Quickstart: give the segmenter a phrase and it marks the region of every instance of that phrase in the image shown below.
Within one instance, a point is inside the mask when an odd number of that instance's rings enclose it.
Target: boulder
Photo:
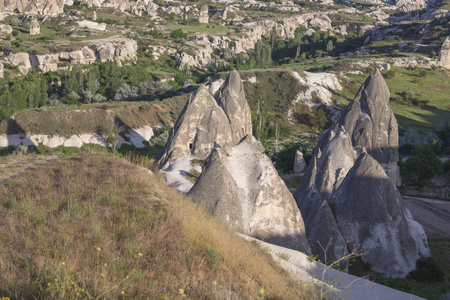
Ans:
[[[0,24],[0,32],[3,32],[7,34],[11,34],[12,32],[12,27],[10,25],[4,24]]]
[[[450,38],[448,37],[447,37],[441,47],[439,58],[437,63],[438,65],[448,69],[450,69]]]
[[[330,201],[334,205],[337,222],[342,234],[352,247],[360,247],[365,254],[361,257],[363,261],[370,264],[373,271],[385,274],[389,277],[403,277],[416,268],[416,261],[421,257],[431,256],[428,248],[426,235],[421,225],[412,220],[410,212],[404,205],[401,195],[392,183],[379,163],[370,155],[363,152],[358,158],[354,166],[348,173],[343,182],[336,191]]]
[[[273,166],[270,159],[264,153],[264,147],[252,135],[247,135],[235,147],[216,147],[208,158],[203,172],[189,193],[193,202],[202,206],[211,214],[219,218],[235,230],[246,235],[261,238],[270,243],[301,251],[307,254],[311,252],[306,236],[302,217],[293,197]]]

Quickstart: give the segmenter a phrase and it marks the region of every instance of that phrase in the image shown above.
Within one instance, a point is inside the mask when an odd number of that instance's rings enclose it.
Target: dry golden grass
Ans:
[[[69,157],[47,164],[20,177],[3,182],[0,189],[0,295],[14,299],[29,298],[49,299],[53,298],[162,299],[166,297],[170,299],[302,299],[315,297],[310,292],[304,290],[303,285],[290,279],[271,259],[269,255],[258,247],[240,239],[231,231],[190,202],[187,198],[165,185],[160,177],[149,174],[146,170],[108,154]]]

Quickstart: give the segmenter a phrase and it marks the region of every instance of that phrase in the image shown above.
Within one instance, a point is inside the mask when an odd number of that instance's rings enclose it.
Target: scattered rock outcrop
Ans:
[[[346,108],[336,123],[322,134],[314,151],[312,160],[295,194],[305,222],[307,235],[313,252],[324,259],[323,248],[316,245],[318,240],[324,248],[323,243],[330,241],[328,256],[336,260],[346,254],[342,251],[344,239],[354,248],[360,246],[362,251],[368,252],[362,257],[363,261],[371,263],[374,271],[385,273],[391,277],[403,277],[415,268],[415,263],[418,258],[429,255],[426,237],[421,226],[412,219],[395,185],[400,184],[398,165],[398,128],[396,120],[389,106],[389,90],[380,72],[376,69],[362,85],[353,101]],[[321,228],[318,220],[326,220],[327,227]]]
[[[63,52],[52,54],[37,55],[25,53],[8,53],[7,56],[8,61],[13,65],[18,67],[22,74],[27,74],[30,68],[34,68],[39,69],[45,72],[59,70],[58,63],[63,62],[68,62],[71,64],[92,64],[98,59],[103,62],[106,61],[118,61],[131,60],[136,58],[137,50],[137,42],[131,39],[116,39],[114,40],[104,40],[95,43],[97,50],[97,55],[90,47],[86,46],[79,50],[70,52]]]
[[[0,7],[0,11],[5,11],[12,12],[17,11],[20,13],[31,15],[34,14],[48,15],[53,16],[63,13],[64,9],[64,0],[37,0],[29,1],[13,0],[11,1],[2,1]]]
[[[255,237],[262,238],[267,242],[298,250],[310,254],[310,248],[307,241],[302,217],[293,197],[273,166],[270,160],[264,153],[264,147],[252,135],[247,135],[235,147],[218,147],[213,150],[207,161],[203,171],[198,180],[189,193],[194,202],[206,208],[207,212],[220,218],[232,228],[241,233]]]
[[[448,37],[447,37],[441,47],[440,53],[438,61],[438,65],[448,69],[450,69],[450,38]]]

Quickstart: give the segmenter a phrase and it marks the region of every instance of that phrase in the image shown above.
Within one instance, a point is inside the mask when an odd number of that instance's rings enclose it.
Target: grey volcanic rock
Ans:
[[[359,247],[368,253],[362,256],[363,261],[371,264],[373,271],[383,273],[390,277],[403,277],[414,269],[418,258],[430,255],[424,230],[418,223],[412,220],[409,212],[404,206],[402,197],[392,183],[378,162],[368,154],[362,153],[330,201],[334,204],[336,217],[341,233],[348,241],[350,246]]]
[[[339,229],[335,219],[333,213],[328,204],[319,194],[314,184],[309,189],[305,189],[300,197],[301,200],[298,203],[304,221],[308,240],[312,253],[316,254],[318,259],[324,263],[329,264],[337,261],[348,254],[347,249],[347,245]],[[348,270],[348,261],[342,260],[336,267],[342,270]]]
[[[329,144],[340,130],[348,134],[352,147],[358,150],[364,149],[381,164],[394,184],[398,186],[401,185],[399,169],[397,163],[399,158],[398,153],[398,124],[392,111],[389,107],[390,92],[381,74],[377,68],[366,80],[360,88],[354,100],[345,108],[337,122],[329,129],[323,133],[319,139],[317,148],[315,149],[314,156],[321,157],[320,153],[326,152],[338,152],[344,150],[340,145],[338,151],[334,151]],[[320,194],[324,191],[319,184],[316,185]],[[321,163],[317,172],[325,172],[320,170],[325,165]],[[346,167],[347,171],[353,164],[346,163]],[[350,145],[346,145],[345,152],[348,153]],[[330,170],[335,172],[340,166],[335,167]],[[335,181],[329,182],[328,185],[333,185]],[[305,180],[310,181],[311,178],[306,177]],[[330,187],[325,190],[330,191]],[[333,154],[336,155],[345,155],[343,154]],[[342,162],[334,162],[339,164]]]
[[[206,159],[216,144],[221,145],[226,145],[232,143],[232,138],[231,127],[227,116],[205,86],[201,85],[198,89],[189,99],[186,105],[180,115],[169,137],[168,141],[162,154],[158,161],[160,168],[164,168],[168,162],[174,161],[182,157],[191,155],[199,159]]]
[[[250,110],[246,100],[241,80],[238,72],[232,71],[225,81],[214,99],[207,88],[203,85],[191,96],[177,121],[165,147],[158,160],[158,164],[161,169],[167,168],[169,164],[180,158],[187,156],[192,156],[198,159],[204,159],[208,156],[215,145],[226,146],[232,146],[239,142],[245,135],[252,132],[251,117]]]
[[[438,61],[438,65],[448,69],[450,69],[450,38],[448,37],[447,37],[441,47],[440,55]]]
[[[230,121],[234,144],[238,143],[242,138],[248,134],[252,134],[251,110],[246,100],[242,81],[238,72],[233,70],[215,96],[217,102],[227,115]]]
[[[322,134],[313,153],[313,157],[303,178],[295,193],[295,197],[305,220],[307,235],[314,253],[320,256],[323,252],[322,248],[317,248],[313,241],[324,242],[331,239],[336,242],[329,249],[336,260],[346,254],[342,250],[343,240],[348,241],[353,248],[359,246],[369,253],[362,257],[364,261],[371,263],[374,271],[385,273],[391,277],[402,277],[415,268],[418,257],[430,255],[423,229],[418,223],[413,221],[409,212],[405,207],[395,185],[400,184],[398,166],[398,127],[394,116],[389,107],[389,91],[379,71],[375,70],[362,85],[353,102],[348,105],[336,123]],[[330,207],[334,207],[334,216],[330,211]]]
[[[319,140],[318,145],[314,151],[313,156],[307,171],[304,176],[295,194],[298,199],[299,193],[315,184],[320,195],[327,200],[331,197],[332,193],[337,189],[347,173],[353,165],[356,158],[356,153],[352,146],[349,134],[341,126],[336,133],[329,129],[323,133]]]
[[[206,208],[208,212],[218,217],[238,232],[255,237],[262,238],[267,242],[298,250],[310,254],[310,249],[306,236],[302,217],[293,197],[273,166],[270,160],[264,153],[264,147],[252,135],[247,135],[234,147],[215,148],[209,157],[206,165],[198,180],[189,193],[194,203],[197,203]]]

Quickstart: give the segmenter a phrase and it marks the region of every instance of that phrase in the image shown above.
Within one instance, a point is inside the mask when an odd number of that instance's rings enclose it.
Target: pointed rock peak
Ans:
[[[234,149],[240,152],[256,152],[263,153],[265,150],[263,146],[253,135],[249,134],[247,134],[237,145],[233,147]]]
[[[389,101],[390,95],[389,89],[379,69],[375,69],[371,74],[365,81],[361,87],[360,90],[355,99],[361,98],[367,100],[367,102],[377,103],[384,103],[385,105],[389,105]]]
[[[222,102],[227,102],[225,101],[230,100],[227,94],[228,93],[233,97],[242,98],[240,97],[244,98],[241,101],[245,100],[245,97],[243,89],[243,84],[239,74],[236,70],[233,70],[228,76],[220,88],[216,96],[216,100],[220,103]],[[235,101],[237,100],[239,99],[235,99]],[[226,105],[225,103],[223,104]]]

